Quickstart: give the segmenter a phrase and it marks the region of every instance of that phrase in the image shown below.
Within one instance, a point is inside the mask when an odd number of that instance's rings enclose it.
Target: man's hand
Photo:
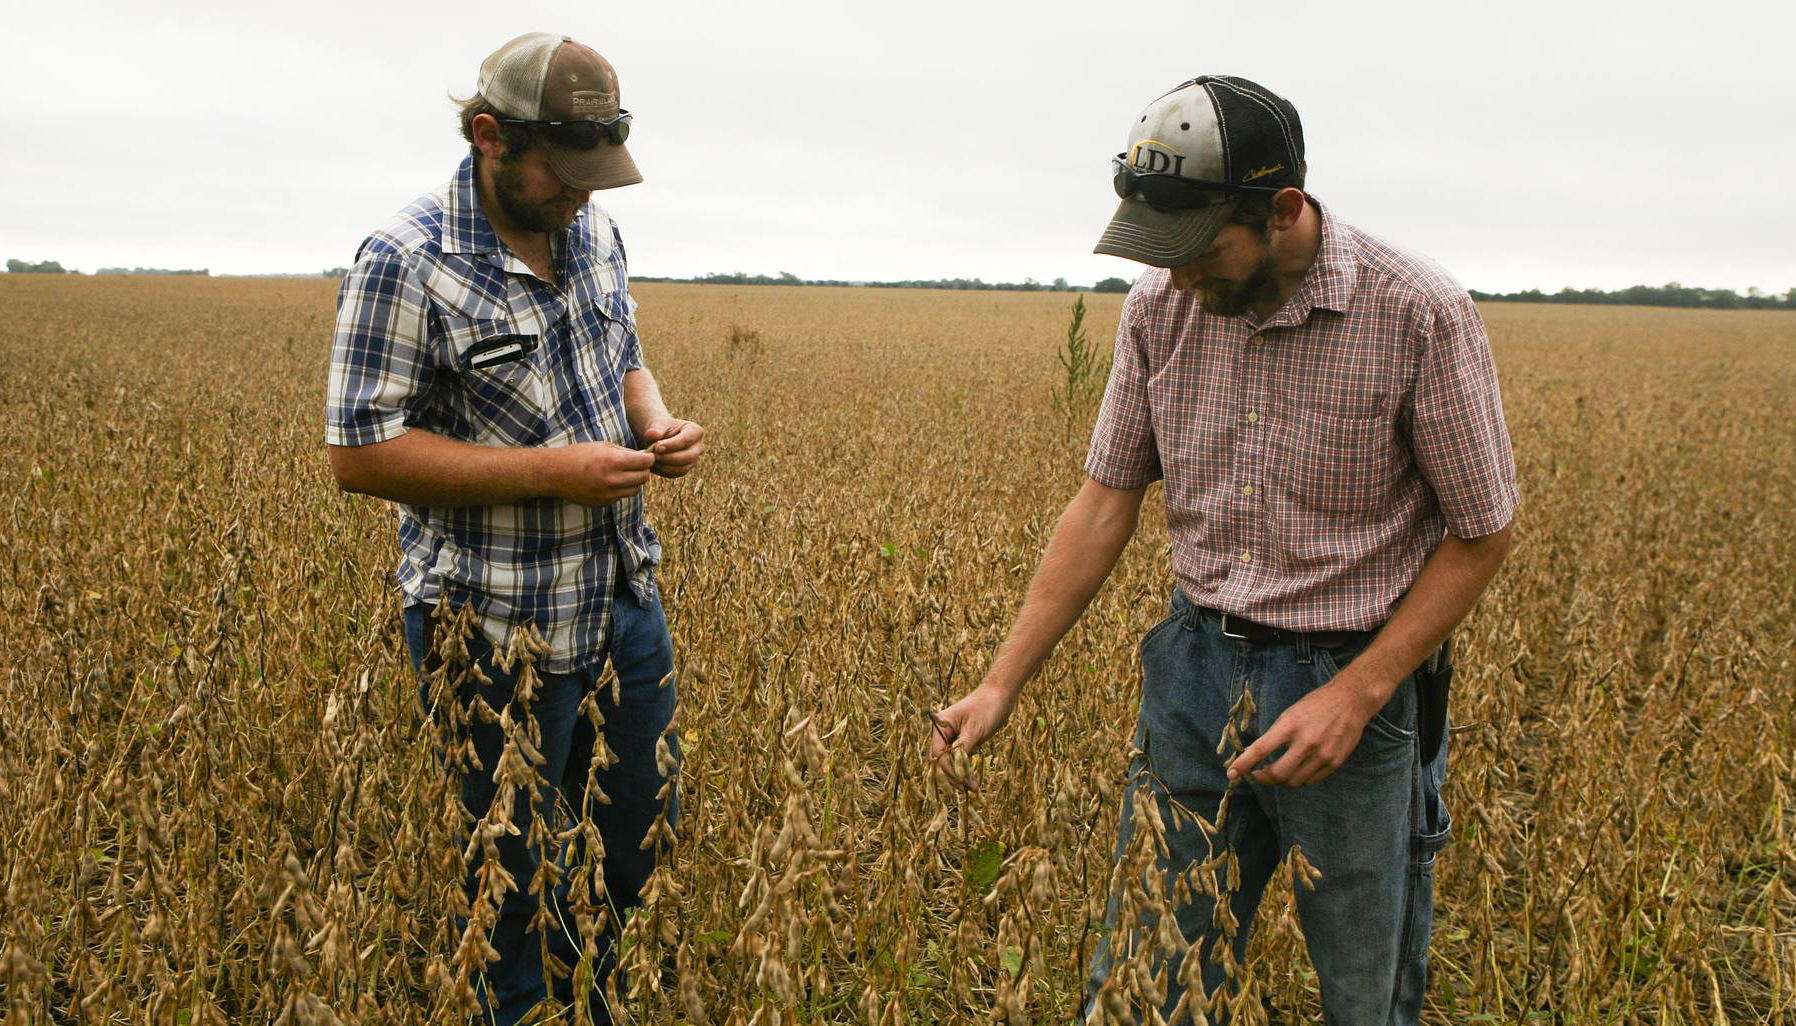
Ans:
[[[689,472],[705,450],[705,430],[695,422],[669,417],[658,417],[646,425],[639,438],[646,450],[654,455],[653,473],[666,478],[677,478]]]
[[[1111,571],[1135,529],[1145,488],[1114,489],[1088,479],[1061,517],[1039,565],[1020,613],[979,687],[931,717],[930,761],[963,789],[976,790],[979,782],[969,779],[966,760],[977,747],[1004,725],[1024,684],[1046,660],[1053,647],[1080,616]]]
[[[570,502],[591,507],[608,505],[639,493],[656,462],[654,454],[629,449],[607,442],[587,442],[538,450],[547,462],[547,480],[551,494]]]
[[[1287,709],[1265,733],[1228,765],[1230,780],[1250,771],[1255,781],[1297,787],[1322,781],[1346,760],[1358,743],[1365,725],[1430,653],[1435,651],[1488,585],[1512,545],[1513,524],[1471,540],[1446,534],[1389,620],[1369,645],[1330,681]],[[1259,765],[1282,747],[1286,753],[1268,768]]]
[[[1351,755],[1372,715],[1388,700],[1395,687],[1378,688],[1351,671],[1354,663],[1341,673],[1285,710],[1266,732],[1231,762],[1226,770],[1231,781],[1248,772],[1258,784],[1273,784],[1295,788],[1317,783],[1327,778]],[[1283,747],[1284,755],[1267,767],[1260,764]]]
[[[970,778],[964,769],[964,759],[955,757],[957,752],[969,756],[987,739],[1001,729],[1008,719],[1015,702],[1015,694],[1007,694],[992,686],[982,684],[955,703],[937,712],[933,718],[934,727],[930,741],[929,758],[955,784],[965,790],[979,790],[978,781]]]

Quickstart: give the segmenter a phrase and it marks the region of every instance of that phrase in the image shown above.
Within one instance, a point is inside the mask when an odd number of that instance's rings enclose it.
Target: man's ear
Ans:
[[[1287,187],[1274,194],[1272,201],[1272,214],[1269,224],[1274,231],[1283,232],[1293,228],[1301,217],[1307,199],[1303,190],[1293,187]]]
[[[484,158],[495,161],[502,157],[506,149],[500,124],[496,118],[490,114],[482,113],[472,119],[470,126],[474,139],[474,144]]]

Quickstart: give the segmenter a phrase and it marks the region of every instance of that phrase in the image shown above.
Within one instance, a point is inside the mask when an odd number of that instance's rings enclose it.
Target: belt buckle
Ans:
[[[1232,640],[1246,641],[1250,640],[1246,635],[1235,633],[1230,630],[1230,615],[1225,612],[1220,615],[1220,629],[1223,636]]]

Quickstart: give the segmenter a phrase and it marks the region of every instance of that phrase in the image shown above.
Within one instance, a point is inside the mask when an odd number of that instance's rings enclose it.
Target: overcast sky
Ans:
[[[480,59],[514,34],[562,31],[600,50],[617,68],[643,184],[597,195],[621,224],[635,274],[677,276],[738,270],[857,281],[972,276],[989,280],[1133,278],[1140,266],[1089,252],[1115,204],[1108,168],[1137,112],[1161,92],[1198,73],[1242,74],[1288,97],[1300,112],[1308,142],[1309,189],[1349,222],[1435,259],[1472,289],[1612,287],[1667,281],[1778,292],[1796,285],[1796,206],[1787,180],[1796,166],[1792,4],[1540,3],[985,3],[973,0],[884,3],[362,3],[18,3],[7,13],[0,48],[5,147],[0,148],[0,259],[59,260],[66,266],[210,267],[215,273],[309,272],[349,262],[360,239],[395,210],[449,177],[464,151],[448,95],[472,93]]]

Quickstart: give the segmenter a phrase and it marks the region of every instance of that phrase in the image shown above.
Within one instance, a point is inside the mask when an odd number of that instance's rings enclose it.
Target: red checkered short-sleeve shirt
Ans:
[[[1163,477],[1175,578],[1191,600],[1261,623],[1297,630],[1365,630],[1382,625],[1446,532],[1472,539],[1508,525],[1518,500],[1515,468],[1487,334],[1466,290],[1434,264],[1393,248],[1335,219],[1318,203],[1322,223],[1319,256],[1293,296],[1265,322],[1203,313],[1196,294],[1173,289],[1168,270],[1152,269],[1138,280],[1124,305],[1109,383],[1086,464],[1090,478],[1112,488],[1135,489]]]

